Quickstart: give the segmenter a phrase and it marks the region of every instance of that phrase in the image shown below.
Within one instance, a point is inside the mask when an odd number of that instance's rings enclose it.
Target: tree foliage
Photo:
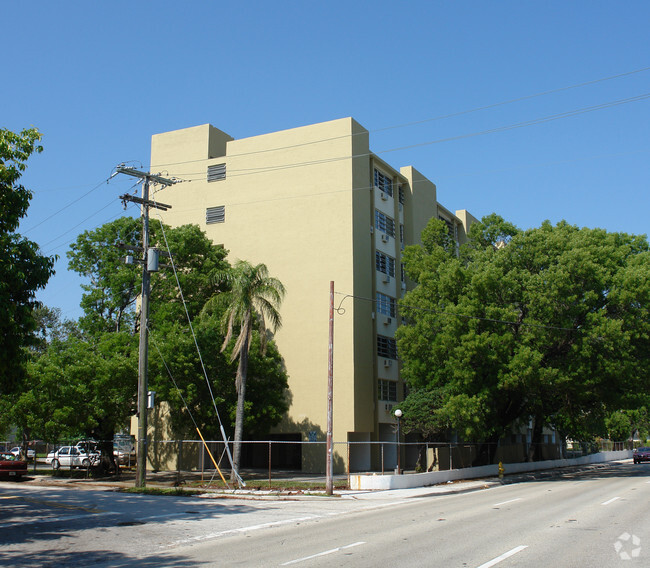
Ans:
[[[407,247],[404,258],[408,275],[418,284],[401,302],[401,312],[410,323],[398,330],[398,345],[405,378],[412,392],[404,403],[418,409],[411,420],[405,411],[405,426],[440,433],[455,429],[465,438],[478,441],[495,440],[512,429],[534,420],[533,438],[540,440],[544,424],[555,427],[568,436],[582,438],[604,433],[604,417],[616,410],[634,408],[644,403],[648,390],[650,278],[650,255],[646,238],[596,229],[578,228],[563,222],[553,226],[547,221],[539,228],[522,231],[493,214],[471,228],[468,243],[457,253],[448,243],[442,221],[432,220],[423,234],[423,246]]]
[[[35,298],[36,291],[44,287],[53,272],[54,258],[40,255],[38,245],[15,232],[27,211],[32,193],[18,182],[26,167],[26,162],[31,155],[43,151],[38,142],[42,135],[33,127],[17,134],[5,129],[0,129],[0,393],[6,397],[17,391],[24,377],[24,365],[27,357],[24,348],[34,342],[33,332],[35,328],[34,309],[39,305]]]
[[[135,407],[133,394],[137,384],[137,338],[125,332],[114,332],[99,335],[90,339],[72,335],[63,339],[53,338],[44,353],[29,364],[30,388],[22,393],[16,402],[14,409],[18,425],[42,438],[54,442],[63,438],[90,437],[100,440],[111,440],[117,427],[122,426]]]
[[[139,308],[138,297],[141,291],[141,267],[124,264],[125,247],[138,247],[141,233],[140,219],[122,218],[80,235],[68,254],[70,267],[88,279],[82,299],[84,314],[77,325],[61,321],[59,312],[44,307],[39,313],[38,339],[29,368],[31,383],[16,405],[16,423],[38,436],[52,440],[62,437],[93,436],[99,439],[111,439],[114,431],[124,426],[135,411],[137,395]],[[234,380],[236,366],[230,358],[230,347],[223,354],[224,333],[222,325],[227,305],[213,300],[209,309],[203,310],[206,301],[227,291],[229,283],[215,276],[231,273],[225,250],[212,244],[197,225],[173,228],[151,225],[151,244],[165,250],[169,244],[182,292],[182,298],[170,260],[161,256],[161,271],[151,274],[149,385],[157,394],[157,399],[169,403],[172,426],[178,435],[194,435],[195,422],[206,437],[218,436],[220,430],[210,391],[214,394],[225,428],[232,431],[235,420],[237,395]],[[244,424],[248,432],[261,433],[278,423],[287,406],[285,395],[287,379],[277,348],[271,343],[266,354],[256,351],[251,355],[248,418]],[[203,360],[199,356],[189,329],[182,299],[186,302]],[[256,331],[251,338],[254,348],[259,347],[260,335]],[[204,366],[209,380],[209,387],[204,376]]]

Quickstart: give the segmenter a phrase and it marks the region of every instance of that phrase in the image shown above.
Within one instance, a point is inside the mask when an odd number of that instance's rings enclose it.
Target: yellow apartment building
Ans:
[[[348,462],[352,471],[378,469],[395,467],[396,454],[392,445],[380,453],[377,445],[366,442],[395,441],[395,420],[391,407],[404,397],[394,336],[400,321],[396,303],[409,286],[402,269],[401,256],[405,245],[418,243],[421,230],[433,216],[444,220],[459,243],[463,243],[469,224],[476,220],[465,210],[453,213],[437,202],[436,186],[411,166],[396,170],[369,150],[369,133],[351,117],[237,140],[209,124],[153,135],[151,153],[151,171],[184,180],[155,194],[157,200],[173,207],[161,215],[168,225],[198,224],[213,241],[230,250],[229,258],[267,264],[271,275],[280,279],[288,290],[281,311],[283,326],[274,336],[289,374],[290,410],[274,433],[275,440],[325,441],[327,422],[329,282],[335,282],[333,431],[335,471],[342,471]],[[294,459],[305,471],[325,471],[325,446],[303,444]],[[365,442],[348,445],[339,442]]]

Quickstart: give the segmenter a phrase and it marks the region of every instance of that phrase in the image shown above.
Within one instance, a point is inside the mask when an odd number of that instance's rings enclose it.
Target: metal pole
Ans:
[[[148,384],[148,318],[150,283],[150,276],[147,268],[149,241],[149,208],[147,204],[149,197],[149,178],[145,176],[142,188],[142,198],[144,202],[142,209],[143,227],[143,264],[139,348],[138,397],[138,447],[137,458],[136,487],[146,487],[147,450],[147,406]]]
[[[333,345],[334,319],[334,281],[330,281],[329,328],[328,359],[328,379],[327,402],[327,446],[326,469],[326,491],[327,495],[333,495],[333,449],[332,445],[333,415]]]
[[[270,439],[268,442],[268,460],[269,490],[271,490],[272,486],[272,442]]]
[[[397,455],[398,467],[398,475],[401,475],[402,472],[401,467],[401,449],[400,445],[401,439],[401,416],[397,416],[397,424],[398,428],[397,435],[397,449],[398,457]]]

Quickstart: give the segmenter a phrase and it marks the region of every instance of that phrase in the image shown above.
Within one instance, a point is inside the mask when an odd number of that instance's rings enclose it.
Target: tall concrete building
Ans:
[[[396,454],[392,447],[381,453],[374,444],[350,444],[349,457],[346,442],[395,441],[393,406],[404,397],[394,336],[400,321],[396,303],[408,287],[400,259],[405,245],[418,243],[420,232],[432,217],[443,219],[458,242],[462,243],[473,217],[464,210],[453,213],[437,203],[436,186],[411,166],[396,170],[370,151],[368,131],[350,117],[338,120],[236,140],[209,124],[153,135],[150,169],[185,181],[158,192],[156,199],[173,207],[162,215],[165,223],[175,226],[191,223],[200,225],[210,238],[230,251],[229,259],[267,264],[271,275],[280,279],[288,290],[281,311],[283,323],[275,338],[289,375],[290,409],[274,435],[276,439],[310,441],[326,439],[327,417],[329,282],[335,282],[334,351],[333,437],[335,444],[335,469],[341,470],[349,459],[350,469],[360,471],[395,466]],[[324,471],[325,454],[322,445],[312,448],[304,443],[288,460],[306,470]]]

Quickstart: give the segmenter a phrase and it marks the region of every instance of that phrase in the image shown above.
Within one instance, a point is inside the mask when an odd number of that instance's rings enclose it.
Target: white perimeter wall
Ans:
[[[423,473],[399,475],[381,475],[371,474],[350,476],[351,490],[379,490],[400,489],[429,486],[456,480],[498,476],[498,464],[485,466]],[[505,475],[572,466],[628,459],[632,457],[632,450],[610,452],[602,452],[577,458],[507,464],[503,464]]]

